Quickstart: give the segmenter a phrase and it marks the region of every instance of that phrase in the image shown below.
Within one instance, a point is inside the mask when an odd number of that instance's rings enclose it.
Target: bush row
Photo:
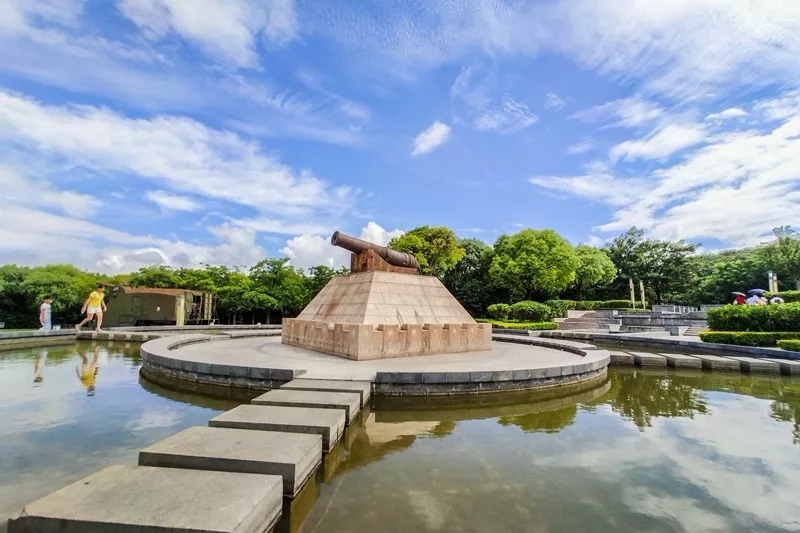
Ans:
[[[796,351],[800,352],[800,339],[783,339],[777,341],[777,346],[785,350],[792,351]]]
[[[759,332],[745,331],[741,332],[711,331],[706,331],[699,334],[702,341],[712,343],[728,344],[745,346],[768,347],[776,347],[780,341],[791,340],[798,340],[800,343],[800,332]]]
[[[585,301],[565,300],[548,300],[544,304],[531,301],[523,301],[512,304],[505,304],[501,303],[490,305],[487,310],[489,317],[498,320],[507,320],[511,318],[516,320],[543,321],[558,317],[566,317],[568,310],[588,310],[607,309],[630,310],[630,300]]]
[[[780,305],[751,306],[737,305],[729,305],[708,311],[708,323],[711,330],[716,331],[789,332],[795,331],[800,332],[800,303],[789,303]]]
[[[557,324],[554,322],[510,322],[498,320],[486,319],[479,319],[476,321],[480,322],[491,323],[493,327],[505,329],[521,329],[542,331],[543,330],[553,330],[557,329]]]
[[[772,294],[770,296],[774,295],[783,298],[785,303],[795,303],[800,302],[800,291],[795,290],[791,291],[785,291]]]

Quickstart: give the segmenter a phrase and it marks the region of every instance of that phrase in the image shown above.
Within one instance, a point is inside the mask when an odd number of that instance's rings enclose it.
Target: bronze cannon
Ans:
[[[380,246],[345,234],[339,231],[335,231],[331,238],[331,244],[335,246],[340,247],[358,255],[371,251],[381,259],[390,265],[397,268],[419,270],[419,264],[415,256],[410,254],[392,249],[387,246]]]

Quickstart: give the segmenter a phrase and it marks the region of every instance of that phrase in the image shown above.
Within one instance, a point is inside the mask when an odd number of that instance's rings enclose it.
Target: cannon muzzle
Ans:
[[[380,246],[336,231],[331,238],[331,244],[338,247],[345,249],[353,253],[358,254],[366,250],[371,249],[385,261],[392,266],[419,269],[419,264],[416,258],[412,255],[407,253],[394,250],[386,246]]]

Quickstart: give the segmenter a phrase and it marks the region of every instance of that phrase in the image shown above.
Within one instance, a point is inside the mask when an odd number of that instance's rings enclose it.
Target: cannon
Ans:
[[[406,269],[410,269],[419,270],[419,264],[416,258],[410,254],[391,249],[387,246],[380,246],[345,234],[339,231],[335,231],[331,238],[331,244],[338,247],[345,249],[357,255],[362,254],[370,250],[391,266]]]

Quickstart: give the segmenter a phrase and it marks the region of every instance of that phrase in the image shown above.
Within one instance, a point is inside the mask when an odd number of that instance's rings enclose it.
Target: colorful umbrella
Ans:
[[[750,295],[755,295],[753,294],[762,295],[769,292],[763,289],[750,289],[747,294]]]

